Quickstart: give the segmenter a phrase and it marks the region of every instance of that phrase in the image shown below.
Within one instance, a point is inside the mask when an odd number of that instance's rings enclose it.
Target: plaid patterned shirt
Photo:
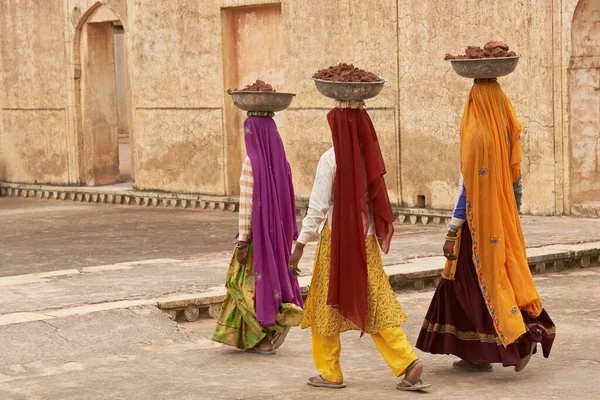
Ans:
[[[239,241],[248,241],[251,235],[252,215],[253,185],[254,181],[253,179],[252,166],[249,158],[247,156],[243,163],[242,171],[239,183],[240,183],[239,214]]]

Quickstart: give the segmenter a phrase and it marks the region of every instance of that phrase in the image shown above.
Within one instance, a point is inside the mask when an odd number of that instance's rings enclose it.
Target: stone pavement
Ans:
[[[11,199],[0,212],[5,222],[0,271],[9,271],[9,276],[0,277],[0,325],[39,320],[47,320],[105,310],[158,304],[162,309],[171,311],[173,316],[187,307],[205,309],[215,315],[224,292],[223,283],[231,255],[231,232],[236,229],[234,214],[220,212],[148,209],[137,209],[128,207],[77,204],[65,210],[49,200]],[[532,264],[538,268],[551,270],[555,259],[562,257],[568,263],[580,263],[586,250],[592,252],[587,259],[588,263],[597,262],[600,251],[600,219],[524,217],[524,229],[531,248]],[[445,260],[438,255],[445,228],[433,225],[397,224],[390,254],[384,256],[384,263],[394,288],[401,289],[414,283],[419,289],[437,279]],[[310,283],[315,244],[310,244],[303,259],[301,285],[305,288]],[[198,315],[198,310],[190,309],[187,315],[191,321]],[[42,272],[14,275],[17,270]],[[93,266],[93,261],[107,263]]]
[[[149,208],[8,197],[0,197],[0,222],[2,226],[2,239],[0,243],[0,276],[20,275],[68,269],[76,269],[144,260],[163,259],[190,259],[197,258],[204,260],[199,264],[202,268],[210,259],[226,270],[237,227],[237,214],[231,212],[161,208]],[[600,219],[557,217],[526,217],[521,218],[528,248],[556,244],[568,244],[600,241]],[[407,223],[396,223],[396,236],[389,255],[384,256],[384,263],[389,265],[405,262],[409,259],[440,255],[445,226],[419,223],[414,225]]]
[[[171,258],[226,251],[231,251],[237,229],[237,214],[229,212],[156,208],[147,208],[46,200],[0,197],[0,223],[2,227],[2,239],[0,243],[0,276],[17,275],[73,268],[80,268],[141,260]]]
[[[232,248],[232,234],[236,229],[236,214],[218,211],[203,211],[60,202],[40,199],[0,198],[0,216],[3,226],[0,255],[0,399],[54,399],[271,398],[323,398],[322,392],[311,391],[302,384],[311,371],[309,333],[295,330],[278,356],[268,361],[217,346],[208,339],[214,322],[204,312],[195,323],[187,323],[177,309],[193,310],[190,320],[198,319],[198,311],[210,306],[208,314],[217,312]],[[490,398],[522,398],[546,387],[558,391],[547,396],[561,398],[573,390],[586,399],[577,383],[580,376],[599,369],[598,353],[594,346],[584,347],[582,337],[598,343],[598,296],[595,288],[600,281],[600,272],[596,265],[600,251],[600,219],[526,217],[522,218],[532,268],[547,274],[536,277],[542,294],[559,327],[559,337],[563,344],[550,361],[535,361],[545,372],[515,374],[503,370],[484,379],[493,388]],[[439,225],[397,224],[391,252],[383,260],[395,289],[413,285],[424,290],[403,291],[399,297],[412,319],[405,328],[413,341],[432,294],[432,281],[438,276],[444,260],[439,254],[445,228]],[[395,394],[391,377],[368,339],[358,342],[355,335],[348,334],[345,356],[351,386],[343,393],[327,393],[327,398],[357,397],[360,390],[368,389],[386,399]],[[433,370],[427,377],[437,385],[432,398],[459,398],[474,389],[477,399],[484,395],[475,378],[462,376],[447,368],[450,359],[423,356]],[[315,246],[309,245],[301,266],[303,286],[309,283]],[[512,391],[503,397],[494,392],[508,378],[515,379],[525,392]],[[157,304],[179,320],[180,326],[157,308]],[[448,396],[437,390],[449,384],[454,390]],[[562,388],[555,380],[562,372],[567,378]],[[571,266],[559,274],[552,271]],[[228,373],[240,380],[226,378]],[[285,396],[275,392],[285,389]]]
[[[600,267],[535,277],[546,308],[557,325],[558,333],[550,359],[544,359],[538,353],[523,372],[517,374],[512,369],[498,367],[490,374],[467,374],[450,368],[453,357],[418,353],[425,363],[424,379],[434,384],[428,395],[405,393],[394,390],[394,378],[368,337],[359,340],[357,332],[343,334],[342,361],[348,388],[337,391],[307,387],[304,380],[315,373],[311,358],[310,337],[308,330],[293,329],[276,356],[268,357],[248,354],[209,341],[214,320],[200,319],[194,323],[172,321],[154,307],[136,307],[66,317],[49,321],[38,321],[0,327],[0,398],[8,400],[44,399],[79,400],[125,399],[129,400],[178,399],[357,399],[421,398],[436,399],[598,399],[600,395],[597,379],[600,367],[600,297],[597,289],[600,285]],[[401,292],[397,297],[410,317],[404,328],[410,341],[414,343],[433,290]]]

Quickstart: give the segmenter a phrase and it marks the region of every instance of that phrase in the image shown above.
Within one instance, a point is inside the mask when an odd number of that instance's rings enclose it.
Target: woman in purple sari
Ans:
[[[287,266],[290,258],[292,244],[298,235],[294,192],[292,182],[291,169],[286,157],[284,146],[271,113],[248,113],[249,117],[244,123],[245,144],[248,156],[244,161],[240,182],[240,206],[238,239],[226,279],[227,292],[212,340],[242,349],[263,354],[275,354],[275,350],[283,343],[290,327],[300,325],[303,303],[297,278],[289,273]]]

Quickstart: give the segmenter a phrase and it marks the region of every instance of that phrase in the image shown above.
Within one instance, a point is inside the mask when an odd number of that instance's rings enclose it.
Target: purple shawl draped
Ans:
[[[264,326],[275,326],[276,315],[282,303],[292,303],[304,307],[297,278],[289,273],[288,266],[293,241],[297,239],[298,233],[296,218],[295,198],[292,181],[291,169],[286,157],[284,146],[274,120],[268,117],[248,117],[244,123],[244,133],[246,150],[252,166],[253,176],[252,237],[256,300],[255,304],[257,320]]]

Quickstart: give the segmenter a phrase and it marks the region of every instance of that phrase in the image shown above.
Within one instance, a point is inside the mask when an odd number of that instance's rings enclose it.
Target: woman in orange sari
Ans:
[[[544,356],[548,358],[555,334],[555,326],[543,308],[528,265],[525,243],[519,219],[521,188],[521,127],[510,101],[494,78],[475,80],[466,103],[460,129],[461,163],[461,190],[444,246],[444,254],[447,260],[442,280],[435,293],[420,333],[416,347],[431,354],[454,354],[462,359],[454,363],[455,368],[473,371],[492,371],[491,363],[501,363],[505,366],[515,366],[516,372],[523,369],[540,342]]]

